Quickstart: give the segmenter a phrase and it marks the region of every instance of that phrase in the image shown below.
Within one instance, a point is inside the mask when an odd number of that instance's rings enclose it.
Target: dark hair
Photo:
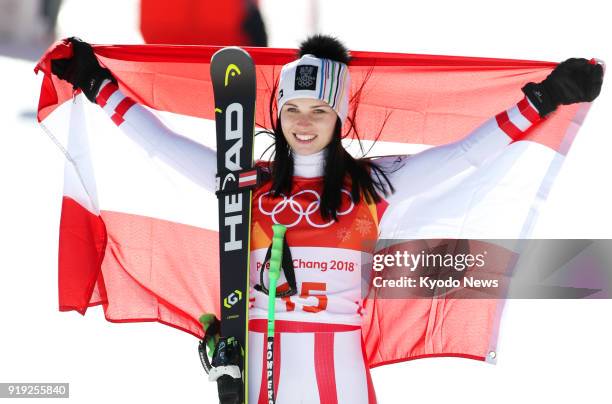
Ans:
[[[320,208],[321,216],[326,220],[333,219],[337,221],[337,212],[340,208],[342,200],[342,190],[346,186],[350,186],[351,200],[355,203],[359,203],[362,193],[367,203],[378,202],[382,199],[380,194],[387,195],[394,192],[394,188],[383,170],[374,162],[365,158],[356,159],[350,155],[342,145],[342,124],[340,118],[337,118],[331,142],[325,147],[325,153],[323,183]],[[275,120],[273,96],[270,101],[270,110],[274,140],[274,154],[271,163],[271,195],[278,196],[282,193],[286,195],[290,195],[293,183],[294,162],[290,147],[286,140],[281,127],[280,117]],[[340,41],[333,37],[321,35],[314,35],[301,43],[298,57],[309,54],[319,58],[325,58],[335,60],[346,64],[351,60],[348,51]],[[361,142],[356,130],[355,117],[362,86],[356,93],[351,100],[353,107],[351,116],[347,117],[348,129],[345,136],[353,132],[355,138],[361,147]],[[271,94],[275,94],[276,85]]]

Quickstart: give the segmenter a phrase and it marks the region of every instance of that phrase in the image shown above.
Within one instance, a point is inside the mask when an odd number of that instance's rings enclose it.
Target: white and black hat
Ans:
[[[318,52],[323,47],[336,46],[333,52],[344,54],[347,60],[348,56],[343,45],[333,38],[319,35],[308,39],[301,46],[301,57],[294,61],[283,66],[280,76],[277,97],[278,112],[279,116],[283,105],[289,100],[301,98],[319,99],[327,103],[337,113],[343,124],[348,114],[350,85],[350,76],[347,64],[340,61],[324,57],[319,57],[306,52],[310,50],[321,54],[330,53],[323,51]]]

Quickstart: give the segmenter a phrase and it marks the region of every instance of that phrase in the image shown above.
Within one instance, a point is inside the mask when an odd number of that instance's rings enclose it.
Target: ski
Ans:
[[[210,67],[211,80],[213,85],[217,144],[217,189],[219,220],[220,286],[221,309],[220,337],[214,352],[212,367],[219,370],[215,376],[218,384],[220,403],[225,404],[248,404],[248,328],[250,235],[252,190],[257,184],[258,176],[254,166],[253,153],[256,90],[255,66],[248,53],[237,47],[228,47],[220,50],[212,56]]]

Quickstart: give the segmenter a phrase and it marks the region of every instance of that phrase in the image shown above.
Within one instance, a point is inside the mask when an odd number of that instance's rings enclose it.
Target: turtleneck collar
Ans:
[[[325,156],[325,149],[324,149],[316,153],[308,155],[302,155],[292,152],[294,163],[294,175],[296,176],[310,178],[319,177],[323,176]]]

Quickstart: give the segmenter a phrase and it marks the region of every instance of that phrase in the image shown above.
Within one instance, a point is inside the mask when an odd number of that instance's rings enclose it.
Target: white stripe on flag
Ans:
[[[218,230],[217,215],[209,215],[211,209],[216,209],[217,201],[214,192],[214,175],[216,163],[214,151],[197,147],[195,143],[186,138],[165,134],[156,138],[155,131],[138,132],[131,125],[125,124],[119,129],[98,106],[85,99],[83,95],[78,95],[75,101],[67,101],[46,118],[43,123],[51,134],[60,133],[66,122],[71,122],[69,139],[58,139],[58,143],[65,148],[70,160],[74,162],[74,167],[66,170],[64,188],[64,195],[76,200],[79,204],[96,214],[100,211],[112,211],[150,217],[212,230]],[[204,137],[215,137],[213,133],[199,133]],[[178,154],[189,157],[181,160],[174,158]],[[133,113],[138,106],[130,109],[129,114]],[[214,124],[206,126],[214,130]]]
[[[443,238],[517,238],[523,234],[522,229],[535,201],[542,182],[555,158],[560,154],[536,142],[523,141],[513,143],[493,158],[486,161],[477,167],[461,166],[459,161],[454,165],[441,166],[437,169],[426,166],[424,171],[408,159],[401,180],[401,184],[396,185],[396,192],[386,199],[394,209],[387,208],[380,225],[380,238],[396,239]],[[520,157],[521,164],[515,164]]]
[[[239,182],[242,183],[250,181],[255,181],[256,179],[256,174],[244,177],[240,177],[239,180]]]

